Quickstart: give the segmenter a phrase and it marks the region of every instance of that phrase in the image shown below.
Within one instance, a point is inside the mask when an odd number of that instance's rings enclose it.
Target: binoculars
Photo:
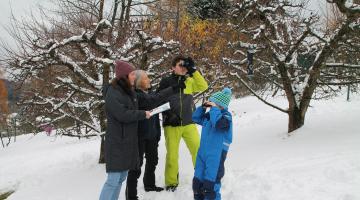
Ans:
[[[202,106],[205,107],[211,107],[213,106],[206,103],[203,103]]]

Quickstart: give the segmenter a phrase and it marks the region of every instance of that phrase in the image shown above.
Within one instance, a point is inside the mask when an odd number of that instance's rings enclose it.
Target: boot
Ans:
[[[149,186],[151,187],[146,187],[144,188],[146,192],[154,191],[159,192],[160,192],[164,190],[164,188],[156,186]]]
[[[174,186],[166,186],[166,191],[168,191],[175,192],[178,186],[176,185],[172,185]]]

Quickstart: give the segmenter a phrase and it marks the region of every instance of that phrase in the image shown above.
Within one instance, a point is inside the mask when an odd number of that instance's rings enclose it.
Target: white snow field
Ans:
[[[233,140],[225,165],[225,176],[222,182],[222,196],[224,200],[360,200],[360,96],[351,96],[351,101],[347,102],[344,95],[331,100],[313,101],[308,111],[305,126],[295,132],[288,138],[287,133],[287,115],[265,105],[253,97],[244,98],[233,101],[230,106],[233,115],[234,127]],[[0,193],[9,190],[16,190],[8,199],[13,200],[86,200],[98,199],[101,188],[106,178],[105,167],[97,163],[98,159],[100,139],[96,138],[79,140],[75,138],[48,136],[43,132],[36,135],[25,135],[17,138],[17,142],[11,143],[9,147],[0,149]],[[151,200],[177,200],[192,199],[192,191],[191,186],[193,175],[193,167],[186,147],[183,142],[180,148],[180,184],[176,192],[145,193],[143,187],[141,179],[138,187],[140,199]],[[166,154],[163,137],[159,146],[159,164],[157,170],[157,185],[164,186],[164,164],[165,152]],[[281,98],[272,101],[281,106],[286,107],[286,101]],[[119,199],[124,199],[124,184]]]

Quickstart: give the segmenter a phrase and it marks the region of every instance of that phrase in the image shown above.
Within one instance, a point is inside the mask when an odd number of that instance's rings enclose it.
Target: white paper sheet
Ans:
[[[151,111],[151,116],[152,116],[165,111],[170,109],[170,103],[168,102],[156,108]]]

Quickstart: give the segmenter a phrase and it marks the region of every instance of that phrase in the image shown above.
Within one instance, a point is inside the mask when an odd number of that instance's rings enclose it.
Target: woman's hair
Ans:
[[[145,90],[147,89],[143,82],[146,75],[146,72],[143,70],[135,70],[135,88],[138,89]]]
[[[119,86],[129,95],[131,96],[132,94],[132,87],[128,78],[128,76],[124,77],[118,78],[114,78],[111,82],[111,85],[115,88]]]
[[[182,60],[185,60],[185,57],[181,55],[177,56],[172,60],[172,67],[175,67],[178,62]]]

